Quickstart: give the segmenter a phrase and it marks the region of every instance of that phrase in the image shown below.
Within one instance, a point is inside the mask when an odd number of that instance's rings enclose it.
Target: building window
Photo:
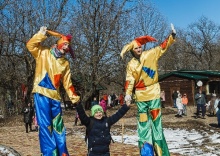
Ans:
[[[209,82],[209,93],[213,93],[220,94],[220,81],[213,81]]]

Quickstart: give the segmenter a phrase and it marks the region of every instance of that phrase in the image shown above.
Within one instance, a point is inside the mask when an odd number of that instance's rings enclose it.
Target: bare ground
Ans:
[[[39,156],[40,152],[38,138],[38,133],[36,132],[25,133],[25,128],[23,122],[23,115],[17,115],[11,117],[6,120],[0,118],[0,144],[12,147],[23,156]],[[195,119],[195,115],[196,107],[188,107],[188,115],[181,118],[174,117],[177,111],[175,108],[168,107],[162,109],[162,119],[164,128],[181,129],[192,130],[194,129],[202,134],[206,137],[206,133],[211,133],[220,132],[220,130],[217,126],[217,121],[216,117],[212,117],[206,116],[206,119],[200,119],[202,118]],[[74,119],[75,115],[75,110],[66,110],[68,111],[63,111],[63,115],[65,126],[67,129],[67,144],[69,152],[71,156],[86,156],[86,145],[82,136],[85,134],[85,126],[73,126]],[[117,123],[111,128],[111,132],[115,135],[122,135],[122,126],[124,123],[124,133],[128,135],[134,135],[132,134],[136,129],[136,106],[132,104],[132,106],[128,113]],[[120,143],[119,142],[111,144],[111,156],[139,156],[139,150],[137,146]],[[107,114],[110,115],[117,111],[120,106],[118,106],[108,110]],[[203,150],[206,151],[206,145],[210,143],[208,137],[202,145]],[[180,154],[172,153],[172,156],[180,156]],[[85,112],[89,114],[89,110]]]

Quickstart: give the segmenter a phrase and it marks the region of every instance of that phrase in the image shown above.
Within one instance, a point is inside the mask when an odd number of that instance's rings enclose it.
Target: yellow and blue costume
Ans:
[[[160,90],[160,86],[158,82],[158,70],[157,72],[158,62],[159,58],[165,53],[167,49],[174,41],[174,36],[170,35],[161,45],[146,51],[143,51],[139,58],[133,57],[128,63],[126,71],[126,83],[125,85],[126,95],[132,95],[133,91],[135,91],[136,102],[138,109],[138,117],[137,115],[138,125],[139,147],[141,156],[154,156],[154,151],[157,156],[170,156],[169,152],[165,138],[163,132],[161,118],[161,111]],[[147,42],[156,41],[155,39],[149,36],[144,36],[137,38],[130,43],[124,46],[121,52],[122,58],[124,54],[129,51],[133,52],[132,50],[137,47],[141,46]]]
[[[68,151],[66,146],[66,142],[65,129],[62,116],[61,102],[60,104],[61,97],[59,93],[60,81],[62,83],[72,103],[78,102],[80,97],[76,93],[71,81],[71,75],[70,71],[69,62],[63,56],[59,57],[54,56],[53,48],[44,47],[39,44],[48,37],[40,33],[36,33],[27,43],[27,47],[30,52],[36,60],[36,65],[34,83],[33,87],[34,99],[35,108],[36,108],[37,121],[39,125],[39,137],[41,152],[43,156],[69,156]],[[66,37],[62,37],[59,41],[63,41]]]

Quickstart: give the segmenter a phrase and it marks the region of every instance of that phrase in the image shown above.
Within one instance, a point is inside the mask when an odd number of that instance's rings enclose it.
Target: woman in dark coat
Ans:
[[[30,129],[31,132],[32,130],[32,125],[34,114],[34,109],[31,105],[31,103],[28,103],[28,106],[24,107],[23,111],[24,115],[24,124],[25,122],[26,133],[28,133],[28,125]]]

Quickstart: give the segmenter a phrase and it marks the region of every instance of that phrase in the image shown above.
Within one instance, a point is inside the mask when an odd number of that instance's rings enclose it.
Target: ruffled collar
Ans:
[[[66,54],[61,53],[57,48],[52,48],[50,52],[51,52],[51,55],[52,53],[55,58],[60,58],[64,56]]]

